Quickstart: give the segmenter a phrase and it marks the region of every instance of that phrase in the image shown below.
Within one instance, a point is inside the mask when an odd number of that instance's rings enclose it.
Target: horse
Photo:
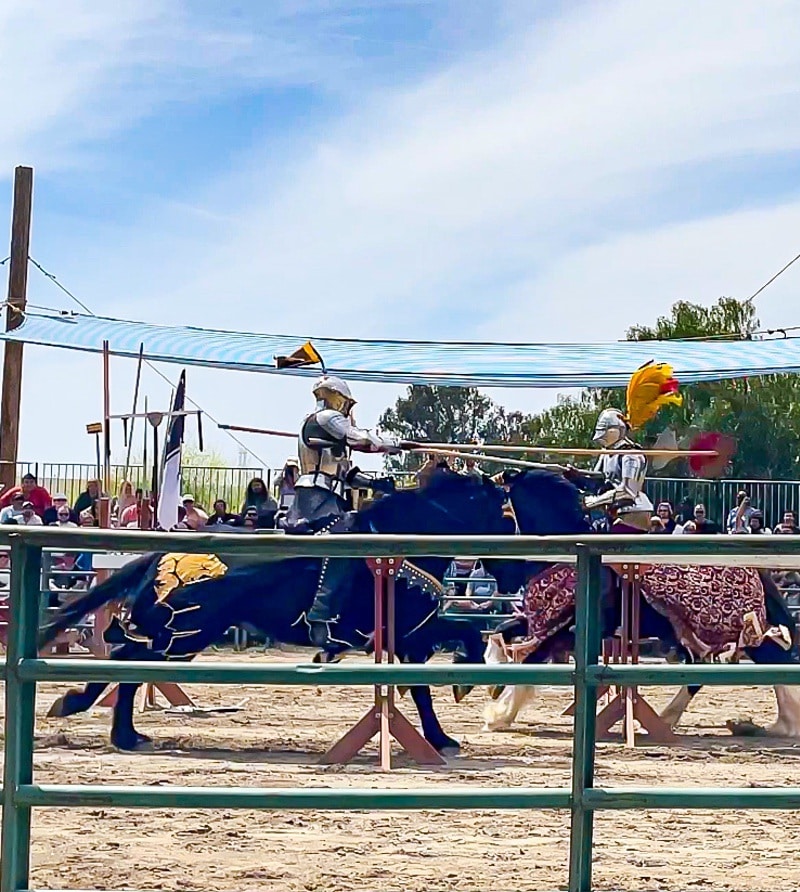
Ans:
[[[777,586],[767,573],[743,568],[698,568],[654,566],[644,574],[640,621],[641,636],[657,639],[661,644],[661,655],[671,659],[689,660],[706,658],[712,651],[708,643],[733,645],[758,664],[800,663],[796,642],[796,624]],[[505,648],[516,636],[527,637],[532,645],[523,662],[563,661],[574,646],[574,571],[567,567],[538,562],[517,563],[514,573],[526,589],[524,614],[505,623],[495,631],[499,637],[489,642],[485,656],[487,662],[503,662],[507,658]],[[506,471],[505,480],[520,532],[533,535],[561,535],[595,536],[584,513],[582,495],[575,483],[550,471],[533,470],[522,473]],[[800,736],[800,692],[790,686],[775,686],[779,718],[767,728],[752,726],[741,731],[772,736]],[[611,567],[604,565],[602,573],[601,624],[603,637],[612,636],[619,625],[619,577]],[[509,727],[527,697],[520,692],[495,690],[485,715],[488,728]],[[697,604],[707,605],[709,584],[717,586],[713,596],[728,598],[730,609],[714,622],[705,615],[706,628],[698,628]],[[673,724],[700,689],[700,685],[683,688],[661,715]],[[763,628],[753,633],[746,621],[750,610],[762,614],[757,624],[779,634],[783,626],[787,634],[763,635]],[[689,612],[681,601],[681,591],[694,599]],[[740,727],[730,722],[731,731]]]
[[[106,634],[112,660],[190,660],[223,635],[231,625],[250,625],[282,644],[311,647],[305,615],[312,604],[323,559],[305,558],[248,561],[230,567],[215,555],[148,554],[133,561],[85,595],[60,609],[39,636],[43,647],[61,631],[112,600],[123,601],[123,615],[115,619]],[[437,475],[424,489],[401,491],[380,498],[355,516],[351,529],[361,533],[495,535],[508,532],[508,520],[503,516],[504,491],[485,478],[481,480],[449,472]],[[483,639],[470,622],[438,616],[439,594],[449,558],[433,557],[404,562],[396,582],[396,654],[402,662],[425,663],[441,645],[458,643],[457,662],[483,663]],[[341,620],[334,628],[348,630],[341,640],[343,648],[369,650],[374,630],[373,577],[363,560],[353,560],[347,594],[342,598]],[[120,750],[146,749],[152,741],[133,727],[133,705],[138,684],[122,683],[113,714],[111,741]],[[425,738],[441,753],[457,752],[460,744],[444,732],[434,711],[429,686],[411,687]],[[100,681],[66,693],[52,705],[49,715],[64,717],[89,709],[108,686]]]

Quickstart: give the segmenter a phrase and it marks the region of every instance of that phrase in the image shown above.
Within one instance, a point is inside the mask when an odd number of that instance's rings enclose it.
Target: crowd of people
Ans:
[[[773,534],[788,535],[800,534],[795,511],[788,508],[782,513],[781,521],[771,528],[765,523],[764,511],[752,504],[749,493],[742,490],[737,494],[736,505],[729,511],[724,524],[708,516],[707,508],[703,503],[693,504],[688,500],[681,504],[676,511],[670,502],[664,500],[658,504],[650,523],[650,532],[662,534],[740,534],[769,535]]]
[[[140,528],[144,493],[142,489],[135,489],[131,481],[123,481],[116,495],[108,497],[99,480],[90,480],[73,504],[64,492],[51,493],[38,482],[34,474],[28,473],[21,478],[20,484],[0,493],[0,525],[91,527],[100,525],[100,504],[102,499],[109,499],[109,524],[112,528],[127,529]],[[241,504],[231,505],[220,497],[207,509],[190,493],[183,494],[179,508],[177,528],[198,530],[213,527],[214,531],[267,529],[275,527],[276,516],[289,510],[294,496],[294,484],[300,471],[297,459],[288,459],[279,475],[272,493],[263,478],[255,477],[248,482]]]

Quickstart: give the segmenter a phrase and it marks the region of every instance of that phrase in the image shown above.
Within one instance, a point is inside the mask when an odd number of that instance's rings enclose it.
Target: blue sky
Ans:
[[[679,298],[708,303],[722,295],[747,296],[798,251],[800,212],[798,189],[800,22],[793,3],[780,0],[546,2],[486,0],[291,0],[214,2],[210,0],[0,1],[0,52],[7,75],[0,84],[4,123],[0,137],[0,217],[8,219],[13,166],[30,163],[36,170],[32,255],[99,314],[169,323],[286,333],[413,338],[588,341],[620,338],[629,324],[651,321]],[[32,348],[26,352],[21,456],[35,460],[89,460],[92,452],[83,427],[101,412],[100,360]],[[190,369],[189,393],[222,422],[295,429],[310,401],[306,381]],[[767,326],[798,324],[799,269],[793,269],[759,299],[760,317]],[[359,387],[359,421],[371,424],[400,391],[393,386]],[[115,412],[130,403],[134,364],[118,360],[111,369]],[[493,392],[508,407],[532,410],[554,401],[554,392]],[[50,307],[69,306],[68,299],[32,270],[29,300]],[[246,444],[269,464],[282,462],[287,443],[250,437]],[[167,386],[149,371],[144,382],[152,403],[166,402]],[[217,432],[211,444],[235,461],[239,448]]]

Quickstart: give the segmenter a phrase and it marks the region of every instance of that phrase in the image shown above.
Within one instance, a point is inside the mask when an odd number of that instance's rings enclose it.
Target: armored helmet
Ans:
[[[593,442],[606,447],[612,446],[628,434],[628,426],[624,414],[616,408],[607,408],[602,411],[598,417],[593,437]]]
[[[331,408],[341,412],[347,416],[356,402],[346,382],[340,378],[326,375],[318,379],[313,387],[312,392],[319,402],[326,408]]]

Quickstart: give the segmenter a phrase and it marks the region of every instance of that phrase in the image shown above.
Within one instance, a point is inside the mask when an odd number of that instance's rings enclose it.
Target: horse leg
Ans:
[[[450,754],[457,754],[460,749],[460,744],[445,733],[435,713],[432,700],[431,690],[429,686],[413,686],[410,691],[419,715],[424,737],[439,753]]]
[[[512,685],[499,688],[499,692],[489,700],[484,709],[484,730],[495,731],[508,728],[513,724],[522,708],[533,699],[536,691],[535,686],[527,685]],[[511,662],[504,649],[500,648],[497,644],[490,641],[486,654],[486,662],[496,664]],[[536,662],[531,659],[526,659],[525,662]]]
[[[74,688],[69,690],[52,704],[47,713],[47,717],[66,717],[83,712],[88,711],[91,707],[108,687],[108,682],[94,682],[86,684],[83,688]]]
[[[118,688],[117,701],[113,711],[113,720],[111,734],[111,743],[119,750],[134,751],[145,747],[152,742],[151,738],[137,732],[133,723],[133,717],[135,697],[141,683],[121,683]]]
[[[701,685],[683,686],[666,707],[661,712],[659,717],[672,728],[678,725],[683,715],[693,699],[702,687]]]
[[[777,721],[765,727],[749,722],[728,721],[726,724],[731,733],[746,736],[800,737],[800,689],[796,686],[774,685],[778,711]],[[766,640],[757,648],[747,649],[748,656],[757,664],[800,664],[800,656],[796,647],[786,650],[773,640]]]
[[[66,717],[83,712],[88,711],[104,692],[109,685],[105,682],[95,682],[86,684],[83,688],[72,688],[54,702],[47,713],[48,717]],[[139,650],[139,645],[133,645],[127,643],[112,647],[109,658],[113,660],[131,659],[135,657],[135,652]]]

